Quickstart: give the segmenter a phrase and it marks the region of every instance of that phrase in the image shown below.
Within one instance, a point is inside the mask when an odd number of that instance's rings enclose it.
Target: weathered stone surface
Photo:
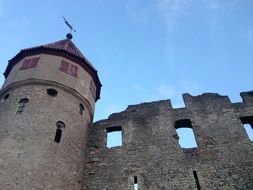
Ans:
[[[89,121],[86,114],[82,115],[79,114],[79,105],[81,102],[79,99],[57,87],[51,86],[58,91],[58,96],[52,97],[47,95],[47,88],[50,86],[36,85],[30,85],[13,89],[7,92],[11,95],[6,101],[0,103],[0,189],[7,190],[15,190],[20,189],[25,190],[36,189],[71,189],[80,190],[82,185],[83,167],[85,161],[84,156],[86,137],[86,131],[89,125]],[[56,130],[56,122],[59,120],[65,122],[65,128],[62,129],[62,136],[60,144],[54,141]],[[19,100],[23,98],[30,99],[25,108],[24,112],[19,115],[16,114]]]
[[[90,88],[92,79],[88,72],[81,67],[76,63],[61,56],[59,56],[45,54],[32,55],[39,58],[38,66],[23,70],[19,69],[24,65],[24,60],[31,57],[26,57],[16,63],[10,72],[0,92],[0,189],[3,190],[71,190],[82,190],[83,170],[85,162],[85,151],[87,134],[87,130],[92,121],[93,113],[95,105],[95,100]],[[59,70],[63,61],[67,61],[78,68],[77,76],[70,75]],[[26,98],[29,100],[22,113],[18,113],[20,99]],[[48,94],[48,89],[53,89],[57,91],[57,96],[53,97]],[[58,131],[56,124],[57,120],[62,122],[66,125]],[[80,111],[80,104],[84,111],[81,115]],[[61,132],[61,140],[59,138]],[[57,140],[54,139],[57,135]]]
[[[173,109],[169,101],[161,101],[141,104],[128,107],[125,111],[113,114],[107,119],[96,122],[89,130],[86,154],[86,162],[84,174],[84,190],[100,189],[115,190],[128,190],[133,189],[134,179],[136,175],[138,179],[139,189],[148,190],[191,189],[197,189],[193,171],[197,172],[199,183],[202,189],[220,189],[224,190],[239,189],[253,189],[253,147],[246,133],[240,118],[248,116],[253,116],[253,105],[252,92],[245,92],[241,93],[244,102],[232,104],[227,96],[221,96],[217,94],[207,93],[195,97],[188,94],[183,95],[186,107],[184,108]],[[182,119],[190,119],[197,140],[198,148],[188,149],[182,149],[174,135],[176,135],[175,122]],[[106,128],[114,126],[122,126],[122,131],[123,145],[120,147],[114,147],[110,149],[106,147]]]

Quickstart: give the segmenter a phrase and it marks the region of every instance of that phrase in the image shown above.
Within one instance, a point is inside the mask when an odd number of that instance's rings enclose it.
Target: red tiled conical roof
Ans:
[[[94,69],[95,69],[91,63],[88,60],[75,45],[71,40],[72,39],[66,39],[55,42],[43,45],[30,48],[27,48],[20,51],[34,50],[42,48],[54,51],[59,51],[64,52],[68,54],[85,60],[89,66],[90,66]]]
[[[72,54],[81,58],[85,59],[84,55],[80,52],[80,51],[74,44],[70,39],[65,39],[54,43],[50,43],[45,45],[41,45],[44,47],[53,49],[64,50]]]
[[[101,86],[102,86],[98,77],[96,69],[93,66],[88,60],[75,45],[69,38],[67,39],[61,40],[56,42],[38,46],[21,50],[19,53],[10,60],[4,73],[5,78],[7,78],[13,67],[16,63],[22,59],[27,56],[34,55],[42,53],[53,55],[61,56],[69,59],[77,63],[85,69],[91,76],[96,86],[97,90],[96,100],[100,99],[100,94]]]

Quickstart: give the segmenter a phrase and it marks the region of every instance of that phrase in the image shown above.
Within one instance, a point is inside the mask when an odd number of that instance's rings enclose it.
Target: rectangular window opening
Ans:
[[[196,170],[195,172],[194,170],[193,173],[194,176],[197,189],[197,190],[201,190],[201,188],[197,174]]]
[[[61,139],[62,131],[61,129],[57,129],[56,132],[54,141],[58,143],[60,143]]]
[[[253,142],[253,116],[248,116],[244,117],[240,117],[240,119],[243,125],[245,130],[248,137],[252,144]]]
[[[192,128],[191,120],[189,119],[181,119],[183,120],[178,120],[175,122],[175,126],[177,134],[178,135],[172,135],[178,140],[179,140],[178,142],[182,149],[183,148],[197,148],[197,144],[193,129]]]
[[[248,124],[244,124],[244,128],[248,136],[249,140],[253,143],[253,130],[252,125]]]
[[[122,146],[122,128],[119,126],[115,126],[117,127],[110,127],[106,129],[107,133],[107,147],[110,148],[116,147],[118,146]]]
[[[63,59],[60,67],[59,70],[63,72],[73,76],[76,77],[77,77],[78,69],[78,67],[77,66],[70,63],[64,60]]]
[[[22,65],[20,69],[21,70],[30,69],[31,68],[35,68],[37,66],[39,59],[39,57],[34,57],[36,58],[26,59],[24,60]]]

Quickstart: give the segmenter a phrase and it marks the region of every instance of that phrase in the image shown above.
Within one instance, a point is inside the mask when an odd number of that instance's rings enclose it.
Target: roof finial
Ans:
[[[63,18],[64,20],[66,25],[70,28],[70,32],[69,33],[68,32],[66,36],[68,40],[69,39],[72,39],[73,37],[74,36],[70,33],[73,31],[76,32],[76,30],[72,27],[74,26],[70,24],[65,18],[64,16]]]

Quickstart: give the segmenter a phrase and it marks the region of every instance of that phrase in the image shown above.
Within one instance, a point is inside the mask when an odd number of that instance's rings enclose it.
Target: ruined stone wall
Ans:
[[[130,106],[123,112],[113,114],[107,119],[96,122],[89,130],[84,177],[84,190],[133,190],[134,177],[138,177],[138,190],[214,189],[230,190],[235,189],[253,189],[253,146],[249,139],[243,126],[243,123],[249,123],[253,126],[253,91],[240,93],[244,101],[240,103],[231,103],[227,96],[221,96],[217,94],[206,93],[199,96],[192,96],[188,94],[184,94],[183,96],[186,107],[176,109],[172,108],[170,101],[160,101]],[[195,135],[198,146],[197,148],[185,149],[179,146],[176,132],[175,123],[179,121],[184,124],[184,120],[190,121]],[[106,148],[106,135],[108,128],[117,126],[122,128],[122,136],[123,142],[122,146],[110,148]],[[194,177],[193,171],[196,172],[198,179]]]

